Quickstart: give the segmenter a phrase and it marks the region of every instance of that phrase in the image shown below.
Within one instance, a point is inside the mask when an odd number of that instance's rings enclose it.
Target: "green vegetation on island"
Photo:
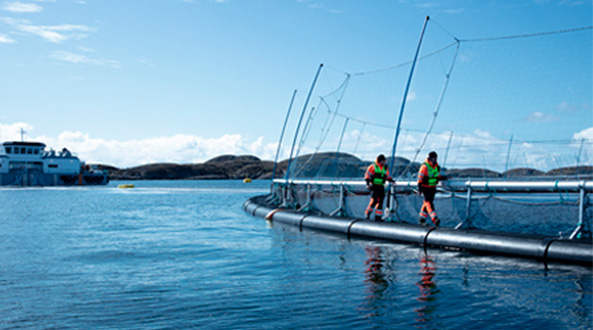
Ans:
[[[156,163],[120,169],[112,166],[100,165],[98,167],[108,172],[111,180],[241,180],[247,178],[256,180],[271,179],[274,166],[273,161],[262,160],[257,157],[249,155],[222,155],[202,163],[188,164],[164,163]],[[300,156],[291,163],[291,172],[296,169],[296,178],[316,178],[320,179],[337,177],[342,178],[362,178],[366,167],[373,161],[366,161],[345,153],[326,152],[313,155]],[[451,178],[482,178],[490,180],[503,179],[568,179],[589,180],[593,179],[593,166],[575,166],[555,169],[545,172],[537,169],[525,168],[511,169],[502,173],[483,168],[444,169],[445,174]],[[394,176],[413,180],[421,164],[398,156],[395,161],[395,166]],[[288,166],[288,160],[284,160],[278,163],[276,171],[276,178],[284,176]]]

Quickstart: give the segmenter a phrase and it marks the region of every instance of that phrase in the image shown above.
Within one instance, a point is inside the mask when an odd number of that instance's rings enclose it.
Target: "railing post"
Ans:
[[[467,183],[468,191],[467,189],[466,206],[466,219],[459,223],[455,228],[456,230],[461,228],[466,222],[470,224],[471,226],[471,198],[472,194],[471,181]]]
[[[579,192],[579,211],[578,222],[576,227],[570,236],[569,239],[581,238],[583,229],[584,229],[584,218],[585,200],[586,194],[585,190],[584,185],[580,187]]]
[[[337,209],[330,214],[330,218],[336,215],[342,216],[346,214],[345,209],[345,192],[344,183],[340,183],[340,191],[339,204]]]
[[[392,221],[393,219],[392,215],[395,214],[395,210],[394,206],[396,201],[395,196],[395,184],[389,183],[388,184],[389,188],[387,194],[387,205],[384,220],[388,221]]]
[[[306,201],[304,205],[300,208],[298,210],[299,212],[304,211],[308,211],[312,208],[310,206],[312,202],[311,197],[311,184],[306,184]]]
[[[284,187],[282,193],[282,203],[280,206],[280,207],[285,208],[290,207],[289,200],[290,188],[290,183],[287,182]]]

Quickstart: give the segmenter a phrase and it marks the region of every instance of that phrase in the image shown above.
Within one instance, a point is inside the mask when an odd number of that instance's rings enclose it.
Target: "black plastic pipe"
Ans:
[[[450,228],[436,228],[404,223],[384,222],[378,222],[354,218],[337,218],[286,209],[275,209],[265,205],[259,196],[247,200],[243,206],[246,213],[272,221],[294,226],[301,230],[305,228],[343,234],[348,237],[353,236],[372,238],[420,245],[425,247],[433,247],[491,254],[516,256],[540,260],[546,263],[552,261],[578,264],[593,265],[593,245],[589,242],[569,240],[561,240],[549,237],[478,230],[457,230]]]

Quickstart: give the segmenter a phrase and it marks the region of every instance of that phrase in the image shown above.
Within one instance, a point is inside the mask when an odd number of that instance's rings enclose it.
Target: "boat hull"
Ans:
[[[64,174],[52,174],[42,173],[38,171],[28,171],[26,172],[15,170],[0,175],[0,185],[5,186],[77,186],[100,185],[106,185],[109,181],[108,175],[103,173]]]

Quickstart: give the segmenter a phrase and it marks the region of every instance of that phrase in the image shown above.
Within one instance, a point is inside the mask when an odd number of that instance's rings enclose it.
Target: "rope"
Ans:
[[[415,154],[412,161],[408,164],[400,174],[398,178],[402,178],[407,172],[411,166],[417,159],[420,152],[426,143],[428,137],[431,133],[437,118],[438,114],[443,102],[449,83],[451,75],[455,66],[460,47],[460,43],[456,42],[457,47],[453,58],[450,65],[449,70],[445,75],[445,81],[438,101],[433,112],[433,116],[430,124],[428,129],[425,133],[422,141],[420,145],[416,150]]]
[[[593,29],[593,26],[584,27],[569,29],[560,30],[544,32],[519,35],[506,36],[496,37],[483,38],[465,39],[460,39],[459,42],[475,42],[492,41],[503,40],[516,39],[536,37],[543,36],[575,32],[580,31],[589,30]]]

